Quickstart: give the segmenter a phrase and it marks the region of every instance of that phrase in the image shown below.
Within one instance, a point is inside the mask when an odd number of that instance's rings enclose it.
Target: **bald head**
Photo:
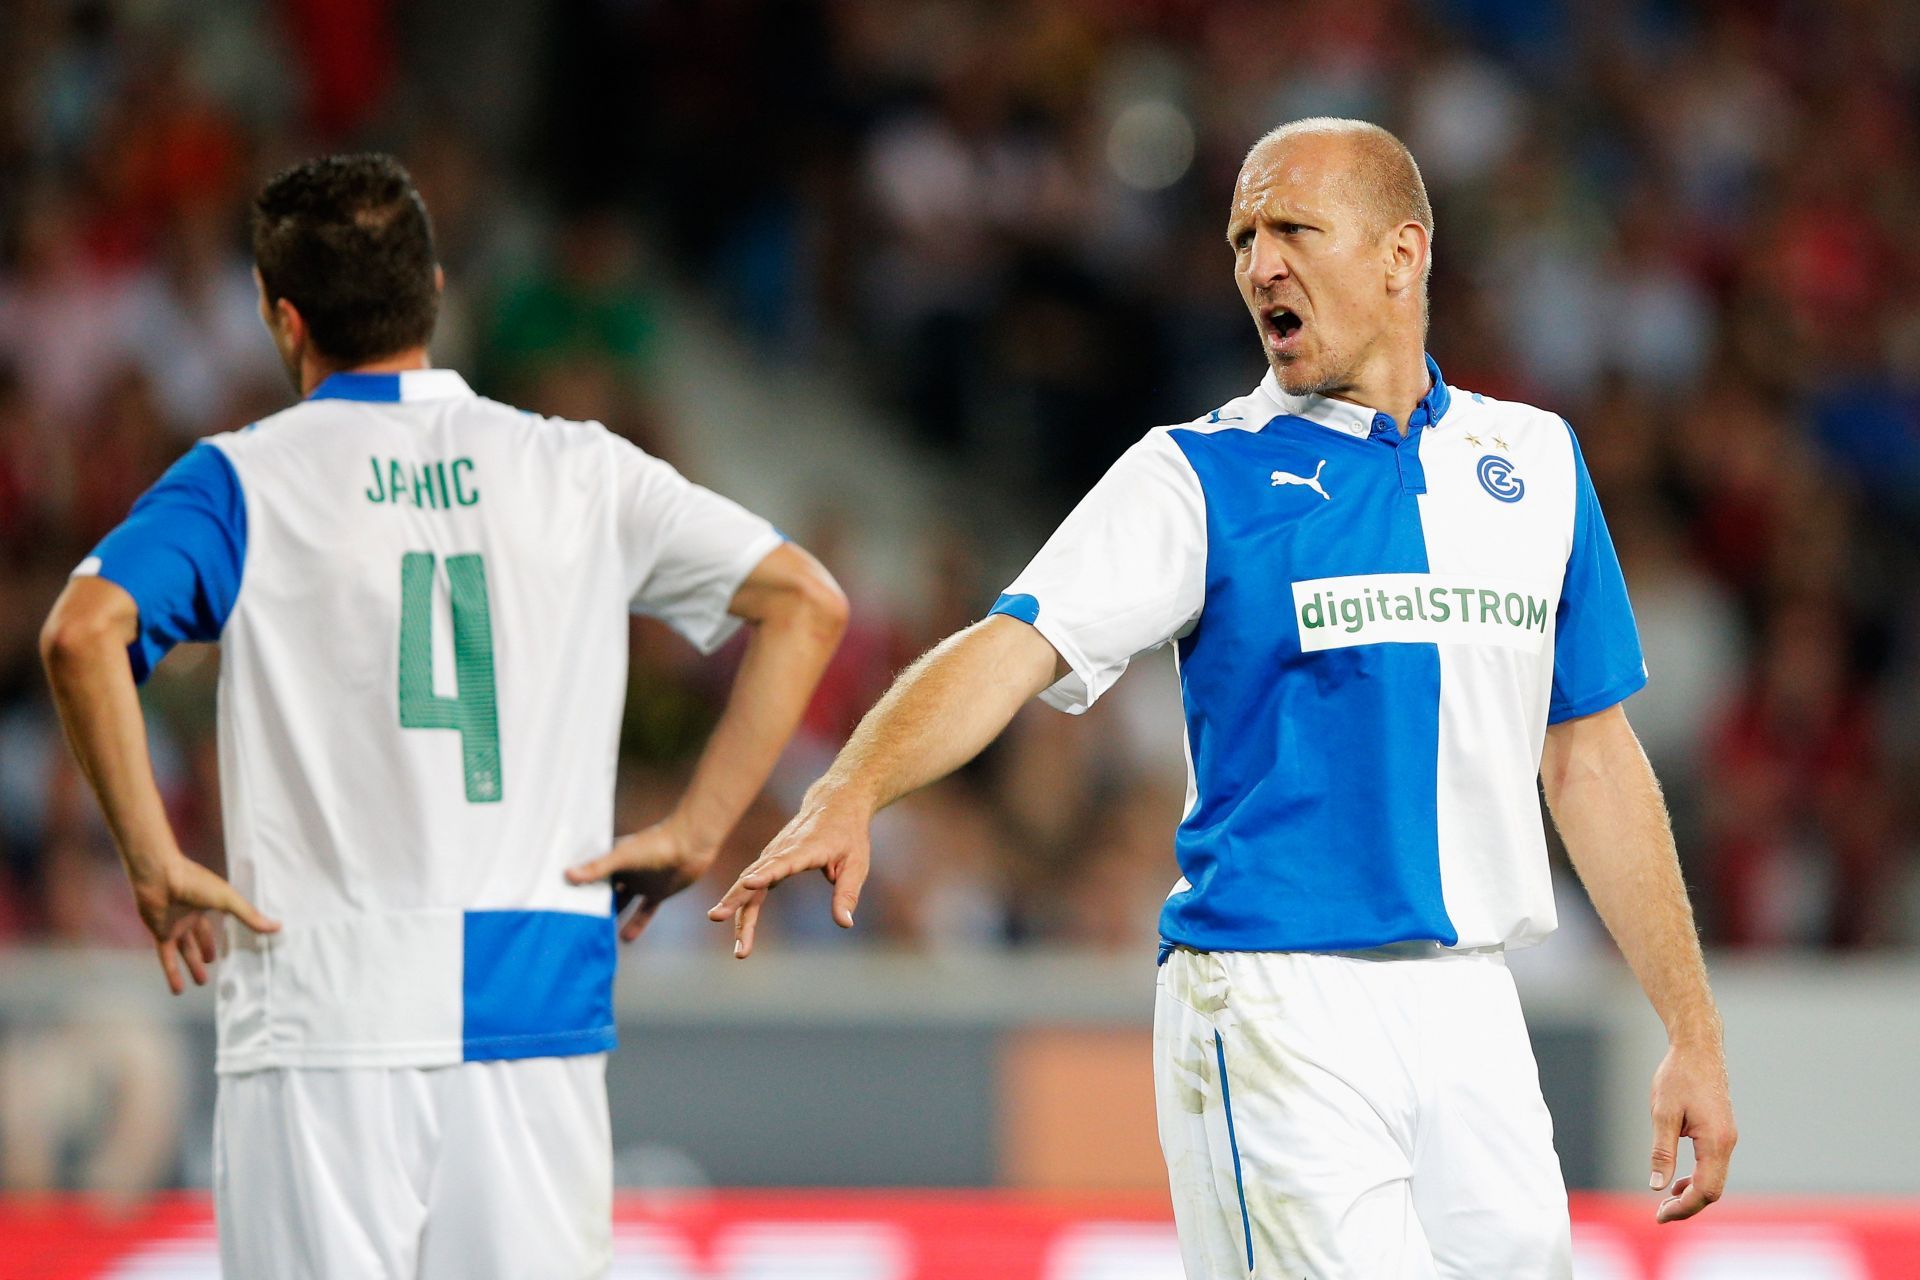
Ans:
[[[1389,131],[1371,122],[1333,117],[1312,117],[1286,123],[1264,134],[1249,151],[1246,164],[1272,160],[1293,143],[1317,144],[1336,150],[1342,161],[1345,193],[1366,216],[1375,235],[1406,222],[1418,222],[1431,237],[1434,227],[1431,205],[1418,166],[1404,144]]]
[[[1423,356],[1433,217],[1419,169],[1401,142],[1379,126],[1355,120],[1312,118],[1283,124],[1253,146],[1236,181],[1227,228],[1238,288],[1259,332],[1275,375],[1288,394],[1352,394],[1377,382],[1386,369],[1395,385],[1425,380]],[[1398,403],[1398,391],[1382,393]]]

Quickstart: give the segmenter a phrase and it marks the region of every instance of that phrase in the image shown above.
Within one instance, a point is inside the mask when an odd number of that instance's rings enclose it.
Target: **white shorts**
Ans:
[[[1567,1200],[1536,1068],[1509,971],[1499,953],[1446,953],[1424,944],[1361,954],[1172,952],[1160,969],[1154,1026],[1157,1109],[1184,1263],[1190,1280],[1253,1276],[1279,1280],[1569,1280],[1572,1256]]]
[[[214,1188],[225,1280],[488,1280],[573,1280],[604,1275],[611,1264],[611,1145],[603,1054],[470,1063],[436,1068],[272,1069],[220,1078],[215,1123]]]

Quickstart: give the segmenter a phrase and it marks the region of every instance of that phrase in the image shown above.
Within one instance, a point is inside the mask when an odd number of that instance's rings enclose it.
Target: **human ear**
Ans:
[[[263,319],[270,334],[285,360],[297,365],[306,345],[308,333],[304,319],[292,302],[283,297],[268,303],[262,294]]]
[[[1409,220],[1388,233],[1386,244],[1387,285],[1390,292],[1398,293],[1418,286],[1425,276],[1430,253],[1430,234],[1420,222]]]

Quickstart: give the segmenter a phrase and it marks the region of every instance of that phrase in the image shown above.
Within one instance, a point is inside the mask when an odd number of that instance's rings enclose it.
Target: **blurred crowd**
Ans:
[[[67,572],[191,440],[284,407],[291,392],[258,323],[245,243],[245,203],[266,172],[313,151],[378,145],[409,163],[431,206],[450,285],[434,355],[490,394],[550,413],[600,419],[671,460],[696,426],[667,399],[657,376],[683,307],[720,315],[739,338],[741,366],[821,369],[938,468],[1025,511],[1030,548],[1121,449],[1151,424],[1189,419],[1252,385],[1262,362],[1230,282],[1224,200],[1246,145],[1274,122],[1311,113],[1366,116],[1400,131],[1422,163],[1438,216],[1431,347],[1453,384],[1561,410],[1577,428],[1630,578],[1654,684],[1629,708],[1668,789],[1708,939],[1719,946],[1854,948],[1914,943],[1920,690],[1920,114],[1920,29],[1899,1],[1507,0],[733,0],[543,6],[495,0],[480,24],[447,2],[24,0],[0,9],[0,942],[135,946],[143,938],[98,816],[62,745],[35,658],[34,632]],[[1171,671],[1154,661],[1080,723],[1036,709],[974,767],[886,814],[875,835],[881,864],[857,935],[835,945],[1149,947],[1185,786]],[[804,785],[900,665],[987,608],[1010,566],[964,512],[944,512],[914,549],[916,597],[862,592],[846,512],[822,492],[801,535],[855,590],[855,624],[787,762],[714,874],[716,885],[776,830]],[[626,824],[662,813],[716,714],[730,669],[637,622],[619,809]],[[146,694],[161,785],[189,851],[220,865],[210,650],[188,647],[166,663]],[[770,926],[794,946],[834,934],[822,901],[786,903]],[[655,946],[723,946],[690,909],[661,919]]]

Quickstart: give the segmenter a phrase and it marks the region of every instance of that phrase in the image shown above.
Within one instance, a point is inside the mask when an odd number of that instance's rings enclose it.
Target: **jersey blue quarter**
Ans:
[[[1197,800],[1179,829],[1175,850],[1188,887],[1176,892],[1162,912],[1162,936],[1210,949],[1261,950],[1284,938],[1287,949],[1345,949],[1416,937],[1455,941],[1440,890],[1434,831],[1439,665],[1433,645],[1380,644],[1303,654],[1298,627],[1287,624],[1293,582],[1372,573],[1424,574],[1428,567],[1415,493],[1405,487],[1397,453],[1420,448],[1420,431],[1346,435],[1293,415],[1278,415],[1256,431],[1171,432],[1206,494],[1206,599],[1197,627],[1178,644],[1179,665]],[[1271,474],[1312,474],[1318,469],[1329,498],[1272,483]]]

